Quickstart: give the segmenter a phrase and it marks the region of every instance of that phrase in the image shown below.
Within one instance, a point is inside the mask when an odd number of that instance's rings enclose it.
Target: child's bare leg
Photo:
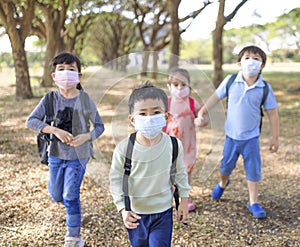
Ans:
[[[266,216],[266,211],[260,207],[260,206],[258,203],[258,182],[255,182],[248,180],[247,181],[249,192],[249,199],[248,210],[252,213],[255,218],[265,218]]]
[[[221,188],[225,188],[227,184],[229,177],[229,175],[225,175],[221,173],[220,174],[220,183],[219,184]]]
[[[250,205],[255,204],[253,203],[258,203],[258,182],[255,182],[248,180],[247,181],[249,193],[249,199]]]
[[[192,203],[190,199],[188,201],[188,209],[190,212],[195,210],[196,208],[196,206]],[[192,177],[192,173],[190,172],[188,172],[188,182],[191,187]]]
[[[190,171],[188,174],[188,182],[191,187],[192,178],[192,175]]]
[[[212,191],[212,199],[220,199],[222,196],[225,189],[229,184],[230,183],[229,176],[230,175],[225,175],[220,172],[220,182],[218,183],[217,184]]]

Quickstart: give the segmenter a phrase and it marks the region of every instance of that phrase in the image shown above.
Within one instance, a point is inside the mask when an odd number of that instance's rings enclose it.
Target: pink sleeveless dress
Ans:
[[[191,173],[194,169],[196,161],[197,148],[196,137],[196,127],[194,124],[194,120],[197,114],[201,107],[198,101],[190,97],[187,97],[181,100],[169,98],[169,108],[168,110],[170,114],[165,130],[168,135],[174,136],[181,140],[183,146],[184,152],[184,162],[188,173]]]

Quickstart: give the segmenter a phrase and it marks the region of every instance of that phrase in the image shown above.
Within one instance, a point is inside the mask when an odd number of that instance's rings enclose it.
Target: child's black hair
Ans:
[[[157,87],[154,86],[148,82],[145,83],[140,85],[133,90],[129,98],[128,104],[129,110],[129,114],[132,114],[134,108],[134,104],[139,101],[150,99],[155,99],[162,100],[163,103],[165,107],[165,112],[169,111],[168,110],[168,97],[166,93],[161,89]]]
[[[260,48],[256,46],[252,45],[244,47],[239,53],[238,56],[238,62],[240,62],[242,58],[245,53],[246,52],[247,52],[260,55],[260,56],[262,59],[262,64],[266,64],[267,56],[266,58],[266,53]]]
[[[54,72],[55,72],[56,66],[59,64],[71,64],[75,62],[76,62],[77,68],[78,68],[78,72],[81,73],[81,63],[79,58],[75,55],[69,52],[63,52],[58,54],[52,59],[51,64],[51,71]],[[82,89],[82,87],[80,83],[78,83],[76,88],[80,90]]]

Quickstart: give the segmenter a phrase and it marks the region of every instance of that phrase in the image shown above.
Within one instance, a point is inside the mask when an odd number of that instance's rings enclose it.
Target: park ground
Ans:
[[[268,150],[270,134],[268,118],[264,118],[261,140],[261,153],[263,164],[263,179],[260,184],[259,198],[268,215],[266,219],[254,219],[247,210],[248,193],[241,159],[231,178],[231,184],[220,201],[212,201],[210,195],[211,190],[218,180],[218,170],[215,163],[209,158],[215,154],[212,150],[222,150],[222,144],[212,145],[210,141],[211,131],[209,127],[199,130],[200,134],[198,161],[192,186],[191,197],[197,208],[189,215],[188,226],[177,224],[174,216],[173,247],[194,246],[300,246],[300,191],[299,182],[300,172],[300,74],[299,65],[274,66],[267,70],[264,78],[271,83],[278,101],[281,127],[280,148],[276,154],[271,154]],[[39,163],[36,148],[36,134],[25,128],[25,120],[47,89],[34,87],[35,99],[15,101],[13,79],[7,71],[2,71],[0,89],[0,246],[63,246],[65,230],[65,215],[64,206],[51,202],[47,190],[47,181],[48,167]],[[95,70],[87,69],[84,79],[90,84],[86,84],[87,91],[94,97],[106,127],[105,133],[95,144],[97,159],[92,161],[83,182],[81,196],[83,217],[82,222],[82,235],[86,242],[86,246],[130,246],[120,215],[117,213],[108,190],[107,177],[112,153],[119,136],[117,132],[123,130],[118,123],[127,113],[122,100],[128,96],[133,79],[129,77],[116,84],[111,72],[103,69]],[[209,175],[202,179],[204,163],[208,167]],[[121,114],[115,114],[118,108]],[[196,81],[194,87],[198,87]]]

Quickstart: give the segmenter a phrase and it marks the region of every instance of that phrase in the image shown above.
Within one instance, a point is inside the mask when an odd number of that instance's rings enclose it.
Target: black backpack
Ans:
[[[38,151],[40,158],[40,163],[48,165],[48,148],[50,144],[51,141],[53,141],[53,136],[49,134],[42,133],[40,132],[37,136],[37,145]],[[46,104],[44,121],[48,124],[53,126],[54,124],[55,116],[53,107],[53,103],[54,91],[53,91],[46,93],[45,98]],[[86,124],[88,130],[90,129],[90,125],[89,118],[91,113],[90,110],[89,99],[87,93],[82,90],[81,89],[80,96],[80,100],[82,105],[84,106],[82,110],[82,114],[84,115]]]
[[[123,185],[123,189],[125,206],[125,210],[127,211],[131,211],[130,196],[129,198],[128,189],[128,179],[130,175],[131,171],[131,162],[132,154],[136,136],[136,132],[135,132],[130,135],[128,142],[126,155],[124,165]],[[176,138],[172,136],[170,136],[172,143],[173,148],[172,151],[172,164],[170,172],[170,177],[171,183],[174,187],[175,189],[173,193],[174,198],[177,211],[179,204],[179,198],[178,189],[176,185],[175,185],[176,163],[177,158],[178,154],[178,143]]]
[[[263,110],[263,106],[269,92],[269,89],[266,81],[263,80],[264,85],[263,90],[263,95],[260,107],[260,113],[261,117],[260,122],[260,132],[262,127],[262,122],[264,115]],[[234,81],[237,75],[238,74],[232,74],[228,81],[226,85],[226,97],[227,95],[226,104],[228,108],[229,89]]]
[[[38,151],[40,158],[40,163],[48,165],[48,148],[50,144],[51,138],[52,140],[52,135],[44,133],[39,132],[37,136],[37,145]],[[54,92],[52,91],[48,93],[47,93],[45,97],[46,104],[45,105],[46,107],[45,112],[45,116],[44,120],[46,124],[53,125],[54,123],[54,119],[53,100],[53,96]]]

